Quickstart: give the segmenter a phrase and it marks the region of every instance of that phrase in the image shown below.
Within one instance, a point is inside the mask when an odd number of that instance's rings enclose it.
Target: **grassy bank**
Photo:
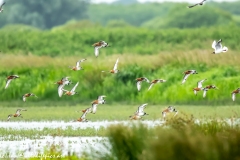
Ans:
[[[9,107],[11,106],[5,107],[1,106],[0,121],[6,121],[9,114],[14,114],[17,108],[23,108],[28,110],[26,111],[22,111],[23,118],[17,117],[19,118],[11,118],[10,121],[53,121],[53,120],[57,121],[61,121],[70,122],[80,117],[82,113],[75,112],[91,106],[89,105],[75,105],[73,106],[67,106],[63,107],[53,106],[25,106]],[[236,105],[234,106],[174,106],[179,111],[178,116],[181,117],[187,115],[193,115],[194,117],[202,119],[207,118],[211,118],[218,117],[219,119],[224,118],[233,118],[233,117],[237,118],[240,114],[240,107]],[[110,120],[108,121],[117,120],[129,120],[129,116],[133,114],[141,104],[135,105],[103,104],[105,105],[99,105],[96,114],[89,113],[86,118],[90,121],[97,121]],[[161,113],[167,106],[158,105],[154,105],[149,103],[144,111],[150,115],[144,116],[144,120],[157,120],[162,119]],[[168,117],[172,117],[174,115],[170,114]]]

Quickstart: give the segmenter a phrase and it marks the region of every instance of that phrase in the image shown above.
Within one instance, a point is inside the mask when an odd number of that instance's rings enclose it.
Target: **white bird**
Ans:
[[[202,1],[193,5],[187,7],[190,8],[194,7],[198,5],[203,5],[203,3],[207,0],[202,0]]]
[[[5,3],[5,1],[4,0],[0,0],[0,12],[3,12],[3,6]]]
[[[83,69],[80,65],[80,63],[85,61],[86,60],[88,59],[82,59],[76,62],[76,66],[71,67],[69,66],[71,69],[72,70],[77,71]]]
[[[213,54],[218,54],[222,52],[227,52],[228,50],[228,48],[226,46],[222,47],[222,43],[221,45],[222,39],[221,39],[217,42],[214,40],[212,44],[212,48],[214,49]]]
[[[76,89],[79,83],[78,81],[75,86],[69,91],[62,88],[63,92],[64,90],[65,92],[64,96],[65,95],[71,96],[77,94],[79,93],[74,91],[76,90]]]

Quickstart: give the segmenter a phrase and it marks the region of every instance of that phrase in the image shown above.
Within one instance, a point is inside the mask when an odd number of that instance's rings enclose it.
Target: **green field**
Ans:
[[[18,117],[16,118],[11,118],[10,121],[60,121],[70,122],[80,117],[82,113],[75,112],[85,109],[92,105],[81,105],[67,106],[64,107],[60,106],[38,106],[30,107],[32,106],[24,107],[28,111],[21,111],[23,118]],[[196,118],[204,119],[205,118],[209,119],[214,118],[235,118],[239,117],[240,113],[240,107],[236,105],[232,106],[186,106],[180,105],[175,107],[179,112],[177,116],[182,117],[191,115]],[[90,121],[102,121],[107,120],[111,121],[116,120],[129,120],[129,116],[133,114],[137,109],[137,107],[142,104],[136,105],[105,104],[103,105],[98,105],[98,109],[95,115],[91,113],[87,114],[87,119]],[[148,104],[145,110],[145,112],[149,114],[142,119],[147,120],[161,120],[162,118],[161,112],[168,107],[166,106],[158,105],[154,105]],[[16,109],[21,107],[5,107],[1,106],[0,120],[5,121],[7,120],[7,115],[15,113]],[[172,114],[169,114],[169,117],[172,117]]]

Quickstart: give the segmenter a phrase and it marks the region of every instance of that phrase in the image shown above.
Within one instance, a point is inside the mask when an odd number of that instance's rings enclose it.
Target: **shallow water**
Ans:
[[[105,128],[111,126],[109,125],[119,124],[128,125],[139,124],[139,123],[149,126],[147,127],[152,127],[156,126],[161,125],[165,122],[163,121],[149,121],[146,120],[142,121],[105,121],[87,122],[73,122],[55,121],[38,121],[26,122],[22,121],[18,122],[9,122],[3,121],[5,122],[0,122],[0,128],[4,128],[21,129],[32,129],[41,130],[44,128],[60,128],[65,129],[69,127],[70,127],[73,129],[82,129],[91,128],[98,129],[102,127],[104,127]]]
[[[0,141],[0,158],[15,158],[26,157],[24,158],[32,157],[36,157],[41,158],[53,156],[57,157],[61,156],[65,156],[69,154],[72,155],[74,152],[77,156],[81,156],[84,152],[94,154],[90,152],[94,149],[94,151],[100,151],[104,153],[108,153],[108,150],[103,146],[103,142],[104,143],[109,146],[108,139],[104,137],[60,137],[44,136],[43,139],[37,140],[32,140],[28,139],[17,141]],[[53,144],[57,149],[57,150],[61,151],[61,155],[47,155],[43,153],[46,148],[48,151]],[[45,147],[48,146],[47,148]]]

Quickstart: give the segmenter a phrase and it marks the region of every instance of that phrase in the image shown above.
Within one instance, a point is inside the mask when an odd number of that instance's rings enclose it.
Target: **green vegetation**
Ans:
[[[124,126],[114,126],[109,129],[109,138],[111,145],[108,149],[112,152],[109,154],[104,154],[100,153],[94,158],[102,159],[135,160],[150,159],[154,160],[161,159],[176,159],[180,160],[193,159],[217,160],[222,159],[238,159],[239,156],[240,130],[239,126],[232,126],[222,122],[213,121],[206,123],[194,124],[194,118],[188,118],[179,118],[173,119],[166,124],[166,128],[160,127],[156,127],[154,130],[145,128],[144,126],[132,128]]]
[[[33,106],[37,104],[32,103],[21,105],[21,107],[18,104],[7,104],[11,106],[2,107],[1,106],[0,119],[2,121],[6,121],[9,114],[14,114],[17,108],[21,108],[27,109],[27,111],[21,111],[23,118],[18,117],[16,118],[11,118],[10,121],[23,121],[27,122],[36,121],[59,121],[72,122],[78,118],[83,114],[80,112],[75,112],[85,109],[91,105],[69,105],[66,103],[62,104],[58,103],[54,105],[63,105],[61,106],[48,106],[52,103],[46,103],[46,106]],[[183,106],[179,105],[174,107],[179,111],[178,116],[188,115],[192,115],[197,118],[202,119],[211,119],[215,117],[223,118],[227,118],[238,117],[240,114],[240,110],[239,106],[194,106]],[[99,105],[96,114],[90,114],[92,113],[87,114],[86,118],[90,121],[102,121],[106,120],[110,121],[129,120],[129,116],[134,114],[137,109],[142,103],[133,105],[113,104],[109,104]],[[161,112],[168,107],[166,106],[158,105],[154,105],[149,103],[144,111],[150,115],[144,116],[143,120],[162,120],[162,116]],[[173,113],[166,116],[169,117],[173,117]],[[11,107],[14,105],[17,107]]]

